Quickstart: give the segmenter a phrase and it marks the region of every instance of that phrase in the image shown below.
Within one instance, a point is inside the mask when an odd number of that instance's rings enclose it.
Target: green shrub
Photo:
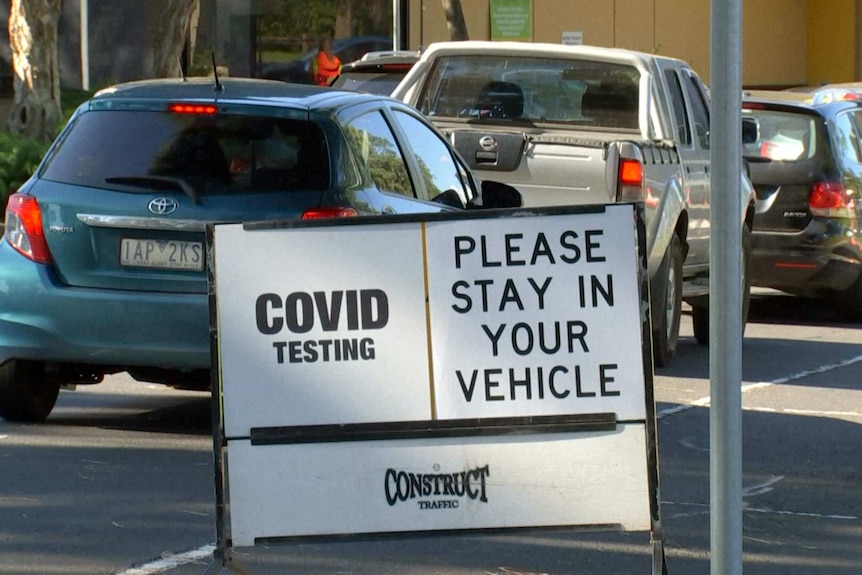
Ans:
[[[4,208],[9,194],[15,192],[35,171],[39,163],[49,148],[49,144],[25,138],[19,135],[7,132],[0,132],[0,203]]]

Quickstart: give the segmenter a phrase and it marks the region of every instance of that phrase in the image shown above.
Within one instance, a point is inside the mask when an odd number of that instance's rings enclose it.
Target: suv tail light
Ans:
[[[840,182],[815,182],[809,192],[808,203],[810,213],[815,216],[838,217],[851,217],[856,208],[852,194]]]
[[[643,168],[640,161],[632,159],[620,159],[617,192],[617,197],[618,201],[633,201],[635,202],[644,200],[644,189]]]
[[[358,212],[354,208],[346,207],[321,207],[307,210],[302,214],[301,219],[305,220],[312,219],[318,219],[342,217],[348,217],[357,216]]]
[[[16,193],[10,196],[7,204],[5,222],[5,237],[8,243],[17,251],[26,257],[36,262],[46,264],[51,262],[51,256],[46,241],[42,224],[41,211],[35,198],[24,194]]]

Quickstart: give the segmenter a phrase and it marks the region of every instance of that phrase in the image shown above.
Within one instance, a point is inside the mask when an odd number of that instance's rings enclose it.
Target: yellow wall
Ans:
[[[613,46],[614,36],[614,4],[605,0],[534,0],[534,40],[539,42],[562,43],[562,32],[582,32],[584,44],[603,46]]]
[[[800,85],[808,83],[808,68],[807,19],[810,12],[808,0],[744,0],[743,23],[743,85],[749,86]],[[815,0],[819,4],[825,0]]]
[[[655,26],[656,22],[655,15],[655,0],[615,0],[615,7],[614,46],[622,48],[651,53],[655,51]]]
[[[810,83],[826,74],[831,81],[853,81],[854,51],[847,44],[853,44],[853,6],[862,0],[743,0],[743,86],[786,86]],[[584,44],[620,47],[671,56],[685,60],[709,83],[711,0],[533,0],[533,41],[559,43],[564,32],[582,32]],[[412,49],[449,38],[441,0],[420,0],[410,4],[410,42]],[[470,39],[490,39],[490,0],[461,0]]]
[[[808,83],[813,85],[829,82],[844,82],[860,80],[859,72],[856,68],[856,50],[854,46],[856,11],[859,0],[808,0],[809,24],[807,37],[809,58],[808,73]]]
[[[682,59],[689,63],[705,82],[709,82],[710,40],[710,0],[655,0],[655,19],[656,23],[655,44],[655,53]]]

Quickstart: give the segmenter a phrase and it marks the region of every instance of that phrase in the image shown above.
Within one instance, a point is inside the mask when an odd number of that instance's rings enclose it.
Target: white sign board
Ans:
[[[226,447],[231,536],[236,546],[297,536],[536,526],[614,525],[627,530],[646,530],[651,526],[647,388],[643,270],[634,207],[620,204],[601,209],[535,210],[508,217],[437,216],[379,222],[354,220],[343,225],[213,226],[210,242],[220,389],[216,393]]]
[[[523,435],[519,438],[481,437],[255,446],[244,440],[230,444],[230,492],[232,537],[235,546],[249,546],[267,538],[354,533],[380,533],[532,526],[591,525],[614,525],[629,532],[650,530],[648,467],[644,457],[646,443],[643,425],[620,425],[616,432]]]
[[[563,31],[561,40],[562,44],[567,45],[583,45],[583,31]]]

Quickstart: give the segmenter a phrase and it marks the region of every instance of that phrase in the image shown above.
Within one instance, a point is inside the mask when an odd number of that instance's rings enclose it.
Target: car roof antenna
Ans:
[[[215,56],[214,51],[211,52],[212,58],[213,72],[215,84],[214,91],[219,92],[224,91],[224,86],[220,83],[217,69]]]

